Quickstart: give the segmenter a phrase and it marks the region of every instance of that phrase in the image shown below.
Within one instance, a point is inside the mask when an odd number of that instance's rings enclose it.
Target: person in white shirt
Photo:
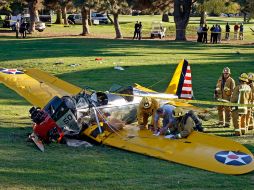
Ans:
[[[20,23],[18,18],[17,21],[15,25],[16,31],[16,38],[20,38],[19,37]]]

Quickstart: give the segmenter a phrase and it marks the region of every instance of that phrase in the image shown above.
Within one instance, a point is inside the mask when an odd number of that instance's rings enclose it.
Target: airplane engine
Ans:
[[[43,110],[42,110],[39,108],[32,107],[29,112],[30,112],[31,116],[31,119],[35,122],[33,126],[33,130],[36,135],[46,143],[53,142],[61,142],[63,135],[64,137],[63,132],[62,130],[50,116],[48,113]]]

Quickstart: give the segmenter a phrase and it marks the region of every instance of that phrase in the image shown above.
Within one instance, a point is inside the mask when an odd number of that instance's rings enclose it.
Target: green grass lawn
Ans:
[[[54,26],[47,28],[47,34],[61,37],[53,38],[47,38],[36,34],[25,39],[15,39],[14,34],[7,36],[0,36],[0,67],[11,68],[29,68],[36,67],[55,75],[62,79],[84,88],[89,86],[97,90],[108,90],[112,84],[130,85],[135,82],[159,91],[164,91],[171,76],[178,62],[184,58],[190,62],[192,71],[194,94],[197,100],[213,100],[213,91],[217,80],[224,67],[230,67],[234,80],[243,72],[254,72],[254,57],[253,36],[249,31],[244,41],[239,44],[235,41],[219,44],[198,44],[193,41],[187,42],[177,42],[170,40],[145,40],[139,41],[127,40],[97,39],[95,34],[105,33],[112,37],[113,27],[109,25],[93,26],[90,30],[95,32],[93,38],[89,38],[74,36],[69,36],[70,33],[79,34],[81,26],[66,27]],[[28,111],[31,106],[21,97],[7,88],[0,84],[0,189],[157,189],[254,189],[254,172],[239,176],[217,174],[210,172],[116,149],[104,146],[94,146],[90,148],[72,148],[58,144],[47,145],[44,153],[39,152],[32,143],[26,142],[27,134],[32,131]],[[254,143],[253,132],[244,137],[235,137],[231,136],[233,128],[227,130],[214,128],[213,125],[216,121],[216,112],[212,111],[212,119],[203,123],[209,132],[225,136],[243,144],[254,153]],[[151,23],[150,16],[138,17],[124,16],[122,28],[126,28],[126,35],[131,37],[134,23],[138,18],[149,27]],[[113,70],[115,65],[124,66],[125,71]],[[218,20],[214,18],[213,22],[225,23],[225,20]],[[94,61],[98,57],[102,58],[102,61]],[[190,22],[197,23],[197,17]],[[79,64],[75,67],[69,66],[72,64]],[[232,23],[236,21],[232,19]]]

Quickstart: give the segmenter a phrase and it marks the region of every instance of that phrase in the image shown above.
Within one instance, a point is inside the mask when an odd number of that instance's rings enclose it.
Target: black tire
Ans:
[[[160,39],[162,39],[162,35],[160,34],[158,35]]]
[[[38,29],[39,32],[43,32],[45,30],[43,29]]]

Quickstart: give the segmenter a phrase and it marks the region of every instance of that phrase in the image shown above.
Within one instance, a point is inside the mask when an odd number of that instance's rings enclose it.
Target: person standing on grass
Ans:
[[[227,67],[225,67],[222,72],[222,76],[218,79],[216,86],[216,88],[214,94],[214,98],[219,101],[228,102],[229,102],[232,95],[233,91],[235,87],[235,82],[233,78],[230,77],[231,73],[229,68]],[[229,127],[231,122],[231,107],[225,106],[218,106],[217,109],[218,111],[219,121],[218,125],[221,126],[225,127]]]
[[[254,108],[254,73],[248,73],[248,81],[249,79],[248,85],[250,86],[251,90],[251,100],[249,104],[253,104],[253,107],[249,107],[248,110],[248,112],[246,118],[246,124],[248,128],[248,130],[253,130],[254,126],[253,114]]]
[[[21,23],[23,24],[20,25],[19,33],[20,32],[23,38],[26,38],[27,27],[27,23],[25,21]]]
[[[141,40],[142,38],[142,22],[139,22],[138,35],[138,39]]]
[[[19,37],[20,23],[18,18],[17,21],[15,25],[16,31],[16,38],[20,38]]]
[[[233,103],[244,104],[248,104],[251,102],[252,98],[252,92],[251,88],[248,84],[249,80],[248,78],[248,74],[244,73],[242,73],[239,78],[239,84],[235,87],[231,98],[231,102]],[[246,121],[248,111],[247,107],[242,107],[234,106],[236,107],[232,107],[232,114],[233,122],[235,133],[236,136],[240,136],[245,134],[248,130],[248,127]]]
[[[138,20],[134,26],[134,34],[133,39],[138,38],[138,34],[139,26]]]
[[[218,35],[217,39],[218,43],[221,43],[221,36],[222,30],[219,24],[218,27]]]
[[[238,34],[239,26],[237,22],[234,26],[234,39],[237,40],[238,38]]]
[[[200,24],[197,29],[197,36],[198,34],[197,42],[202,42],[203,40],[203,26]]]
[[[202,29],[203,33],[203,41],[201,42],[206,43],[207,43],[207,33],[209,29],[209,26],[208,28],[206,23],[205,25]]]
[[[217,24],[216,24],[214,29],[213,32],[214,33],[213,36],[213,43],[216,43],[217,45],[218,40],[219,28]]]
[[[210,43],[213,43],[214,41],[214,32],[215,26],[213,25],[210,30],[211,32]]]
[[[241,23],[239,33],[239,40],[243,40],[243,29],[244,31],[243,23]]]
[[[230,40],[230,27],[227,21],[226,28],[225,27],[226,31],[225,38],[227,40]]]

